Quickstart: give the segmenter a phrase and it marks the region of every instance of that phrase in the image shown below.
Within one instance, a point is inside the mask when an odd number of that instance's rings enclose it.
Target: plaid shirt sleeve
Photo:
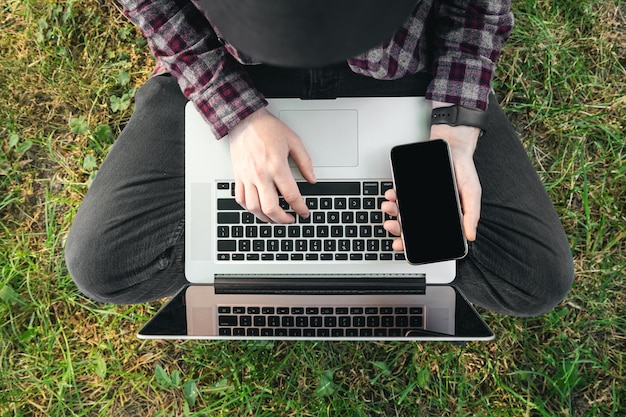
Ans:
[[[204,15],[190,0],[117,0],[123,6],[125,15],[143,32],[155,57],[168,69],[177,80],[185,97],[192,101],[209,124],[218,139],[226,135],[231,128],[258,109],[264,107],[267,103],[261,93],[256,90],[247,74],[222,45]]]
[[[431,68],[434,78],[428,89],[426,99],[456,104],[471,108],[486,110],[496,61],[505,42],[508,38],[513,27],[513,15],[510,10],[510,0],[435,0],[433,5],[434,11],[433,15],[435,28],[432,46],[434,48]]]

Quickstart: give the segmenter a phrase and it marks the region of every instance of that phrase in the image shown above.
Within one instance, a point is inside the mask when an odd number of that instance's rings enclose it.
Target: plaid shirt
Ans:
[[[403,25],[391,39],[370,50],[348,60],[348,64],[354,72],[382,80],[398,78],[419,72],[429,72],[434,76],[425,95],[427,99],[461,105],[471,108],[486,109],[497,58],[513,27],[513,16],[510,10],[510,0],[421,0]],[[209,124],[217,138],[221,138],[240,121],[267,104],[263,96],[253,85],[242,64],[253,64],[250,59],[240,54],[230,45],[223,43],[194,0],[117,0],[122,4],[126,16],[142,30],[158,63],[155,73],[169,72],[177,79],[184,95],[193,102]]]

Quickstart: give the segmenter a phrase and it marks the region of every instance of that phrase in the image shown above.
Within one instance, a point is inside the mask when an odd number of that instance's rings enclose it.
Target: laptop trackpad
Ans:
[[[297,134],[302,139],[315,167],[353,167],[358,165],[358,119],[356,110],[290,110],[280,111],[279,118]],[[292,167],[296,164],[291,162]]]

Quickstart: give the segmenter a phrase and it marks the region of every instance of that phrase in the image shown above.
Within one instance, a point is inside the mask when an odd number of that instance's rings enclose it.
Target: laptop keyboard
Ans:
[[[404,307],[400,306],[378,307],[359,306],[355,307],[314,307],[310,306],[294,307],[254,306],[218,306],[218,327],[220,336],[272,337],[404,337],[408,331],[424,328],[424,307],[416,306]]]
[[[337,261],[391,261],[404,260],[404,254],[392,251],[392,243],[395,238],[382,228],[384,221],[391,218],[380,210],[385,191],[393,187],[392,181],[366,181],[297,183],[311,215],[305,219],[290,211],[287,203],[281,197],[280,205],[297,219],[292,225],[269,224],[260,220],[237,204],[234,198],[234,182],[221,181],[217,183],[217,261],[316,261],[320,262]]]

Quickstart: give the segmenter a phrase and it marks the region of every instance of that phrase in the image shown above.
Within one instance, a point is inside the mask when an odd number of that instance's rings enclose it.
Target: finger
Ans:
[[[274,180],[276,186],[285,200],[293,210],[297,214],[304,218],[309,217],[310,213],[308,208],[302,196],[295,180],[287,164],[278,176],[276,176]]]
[[[388,220],[384,222],[383,227],[386,230],[392,234],[396,236],[400,236],[401,234],[401,227],[400,223],[396,220]]]
[[[284,211],[279,204],[279,200],[278,193],[274,184],[270,186],[266,184],[258,188],[260,204],[262,213],[273,222],[281,224],[290,224],[295,222],[295,218]]]
[[[390,216],[392,216],[396,217],[398,214],[398,207],[396,203],[394,202],[388,201],[384,201],[381,205],[381,210]]]
[[[290,156],[295,162],[304,178],[310,183],[316,183],[317,181],[314,171],[312,161],[304,145],[299,137],[295,136],[295,138],[291,138],[289,141]]]
[[[394,240],[394,241],[392,244],[392,248],[396,251],[403,251],[404,249],[402,239],[398,238]]]
[[[391,189],[389,189],[385,192],[384,196],[386,199],[392,202],[396,202],[397,198],[396,195],[395,190]]]
[[[236,179],[235,184],[235,199],[238,204],[242,207],[247,210],[245,198],[245,189],[243,184],[240,180]]]
[[[253,213],[256,217],[265,222],[272,222],[271,218],[265,215],[262,209],[262,206],[258,189],[252,184],[247,184],[249,185],[244,185],[245,207],[249,212]]]

